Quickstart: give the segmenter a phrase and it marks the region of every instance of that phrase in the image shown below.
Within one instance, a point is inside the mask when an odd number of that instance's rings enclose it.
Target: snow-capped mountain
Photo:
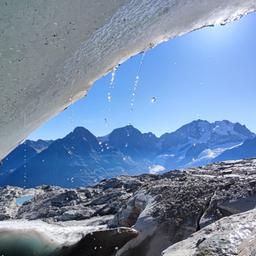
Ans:
[[[26,140],[25,142],[19,145],[19,146],[3,159],[2,164],[2,166],[0,166],[0,176],[7,172],[11,172],[15,170],[19,167],[24,165],[33,157],[39,153],[47,148],[52,142],[51,140],[40,140],[34,141],[30,140]]]
[[[82,127],[78,127],[72,132],[63,138],[52,142],[39,140],[38,142],[28,141],[18,147],[5,158],[1,167],[1,185],[15,185],[31,187],[43,184],[59,185],[66,187],[74,187],[86,185],[94,183],[102,179],[124,174],[158,173],[167,170],[201,165],[219,160],[237,159],[236,156],[247,156],[246,154],[236,153],[246,149],[247,141],[255,141],[255,134],[250,131],[244,126],[238,123],[233,123],[226,120],[212,123],[202,120],[197,120],[183,126],[174,132],[164,134],[159,138],[152,133],[142,133],[131,125],[116,129],[106,136],[98,138],[86,129]],[[256,156],[251,145],[249,157]]]
[[[31,140],[27,140],[26,139],[25,144],[29,146],[35,150],[36,150],[38,154],[39,153],[49,147],[49,145],[54,141],[50,140],[44,140],[40,139],[36,141]]]
[[[253,138],[255,135],[243,125],[225,120],[221,121],[217,121],[213,123],[203,120],[197,120],[183,126],[174,132],[165,134],[160,137],[160,140],[164,149],[167,147],[170,148],[187,143],[192,144],[207,144],[213,147],[217,145],[225,144],[229,143],[231,144],[243,141],[249,138]]]
[[[106,142],[114,148],[120,151],[126,155],[132,156],[135,159],[143,157],[150,158],[154,156],[157,152],[157,147],[158,141],[159,139],[152,133],[142,133],[131,125],[129,125],[124,127],[113,130],[107,137]]]
[[[212,162],[216,157],[226,150],[227,150],[239,145],[246,140],[254,138],[255,134],[239,123],[233,123],[226,120],[213,122],[213,123],[203,120],[197,120],[183,126],[174,132],[165,134],[160,137],[161,154],[157,156],[158,163],[168,167],[179,168],[202,165]]]
[[[2,179],[1,185],[8,184],[30,187],[34,187],[41,184],[60,185],[64,187],[76,187],[95,183],[102,179],[124,174],[136,174],[141,173],[147,168],[145,167],[147,160],[142,159],[136,162],[128,155],[123,154],[121,150],[117,150],[106,142],[102,142],[85,128],[81,127],[77,127],[75,130],[66,136],[51,143],[48,148],[39,153],[29,160],[23,165],[19,165],[15,171],[10,173],[6,173]]]

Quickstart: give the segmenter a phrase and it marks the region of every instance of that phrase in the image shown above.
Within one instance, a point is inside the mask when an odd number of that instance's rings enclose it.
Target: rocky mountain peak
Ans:
[[[77,127],[65,137],[50,143],[42,141],[28,141],[11,154],[13,164],[10,166],[8,159],[3,160],[1,184],[6,185],[7,184],[24,186],[24,172],[28,176],[25,186],[34,186],[44,184],[53,184],[70,187],[92,184],[102,179],[107,178],[114,177],[121,174],[130,174],[130,175],[153,172],[159,173],[165,170],[170,170],[202,165],[214,162],[219,159],[223,160],[238,159],[256,156],[256,152],[252,146],[253,142],[245,143],[248,139],[254,138],[255,135],[251,132],[243,125],[225,120],[212,123],[204,120],[196,120],[183,126],[177,130],[171,133],[167,133],[158,138],[152,132],[144,133],[130,125],[116,129],[106,136],[98,138],[84,127]],[[36,145],[47,148],[41,151],[34,150]],[[244,143],[242,147],[237,147]],[[31,153],[28,151],[32,149]]]

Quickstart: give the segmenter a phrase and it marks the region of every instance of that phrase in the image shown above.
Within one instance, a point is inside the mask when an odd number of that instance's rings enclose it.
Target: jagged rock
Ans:
[[[100,231],[96,231],[89,234],[82,238],[79,242],[72,246],[67,248],[63,248],[59,254],[61,256],[82,256],[86,255],[91,256],[107,256],[114,255],[118,249],[125,245],[129,241],[137,236],[138,232],[136,230],[128,228],[120,228],[116,229],[112,229]]]
[[[241,256],[255,256],[256,254],[256,248],[255,243],[256,245],[256,240],[255,236],[256,234],[252,234],[254,235],[249,238],[244,240],[240,245],[238,249],[238,255]]]
[[[161,251],[173,244],[187,238],[197,231],[215,222],[221,218],[253,209],[256,205],[256,159],[238,161],[232,161],[179,171],[174,171],[160,175],[122,176],[114,179],[104,180],[95,186],[86,188],[70,189],[55,187],[45,186],[30,190],[12,187],[2,188],[0,192],[0,210],[6,219],[26,219],[31,220],[40,219],[50,223],[55,222],[65,222],[82,220],[93,221],[96,217],[100,223],[106,225],[110,228],[123,227],[132,227],[140,233],[136,238],[127,243],[123,248],[118,251],[116,255],[129,256],[151,256],[160,255]],[[34,197],[21,205],[17,205],[15,201],[18,197],[33,193]]]
[[[164,256],[229,256],[233,255],[246,256],[251,256],[255,255],[256,248],[255,243],[253,244],[255,238],[256,232],[256,211],[255,209],[244,213],[238,214],[228,217],[223,218],[195,233],[191,237],[172,246],[165,250],[162,254]]]
[[[256,205],[256,199],[255,195],[256,189],[254,182],[256,178],[255,173],[255,160],[248,160],[246,161],[230,162],[215,164],[200,168],[195,168],[181,172],[172,172],[165,174],[146,184],[138,191],[134,194],[128,202],[115,217],[111,223],[119,224],[124,224],[129,223],[131,215],[135,213],[137,208],[134,206],[137,199],[137,195],[141,193],[141,197],[147,198],[147,195],[151,197],[140,211],[138,218],[133,227],[140,232],[139,236],[135,239],[131,241],[118,252],[118,255],[127,256],[143,255],[150,256],[159,255],[162,250],[170,245],[187,238],[195,232],[223,217],[253,209]]]

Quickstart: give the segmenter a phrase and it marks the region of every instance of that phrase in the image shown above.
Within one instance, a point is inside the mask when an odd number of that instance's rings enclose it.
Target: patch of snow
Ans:
[[[149,167],[149,173],[152,174],[157,174],[166,170],[166,168],[164,166],[160,165],[153,165]]]
[[[231,123],[226,121],[227,122],[223,121],[219,121],[215,122],[216,126],[214,128],[215,133],[219,134],[220,135],[226,135],[233,134],[237,134],[234,130],[234,124]]]
[[[221,154],[227,150],[229,150],[239,146],[243,144],[244,143],[238,143],[240,144],[233,145],[231,146],[227,144],[222,147],[210,149],[211,148],[208,148],[203,151],[199,154],[198,158],[195,159],[193,158],[191,163],[187,164],[186,167],[190,167],[191,165],[195,166],[196,165],[203,165],[208,163],[212,160],[217,157]]]

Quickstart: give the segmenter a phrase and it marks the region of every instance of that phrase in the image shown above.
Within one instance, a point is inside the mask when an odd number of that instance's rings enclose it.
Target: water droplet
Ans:
[[[105,126],[108,127],[108,119],[106,118],[104,118]]]
[[[118,65],[114,67],[112,73],[111,72],[111,77],[110,86],[113,86],[115,79],[116,72],[118,68]]]
[[[144,54],[142,54],[139,66],[135,79],[134,83],[133,88],[132,96],[130,104],[130,110],[133,111],[135,101],[136,93],[136,92],[138,88],[140,76],[141,71],[144,60],[145,54],[145,52],[142,53]]]
[[[112,98],[111,94],[112,93],[108,92],[107,97],[108,102],[110,103]]]
[[[157,97],[153,97],[152,96],[151,103],[155,103],[157,99],[155,98]]]
[[[118,65],[114,67],[111,74],[111,78],[109,86],[109,90],[107,94],[107,99],[109,103],[110,103],[112,99],[112,95],[111,92],[114,88],[114,84],[115,80],[116,72],[118,68]]]

